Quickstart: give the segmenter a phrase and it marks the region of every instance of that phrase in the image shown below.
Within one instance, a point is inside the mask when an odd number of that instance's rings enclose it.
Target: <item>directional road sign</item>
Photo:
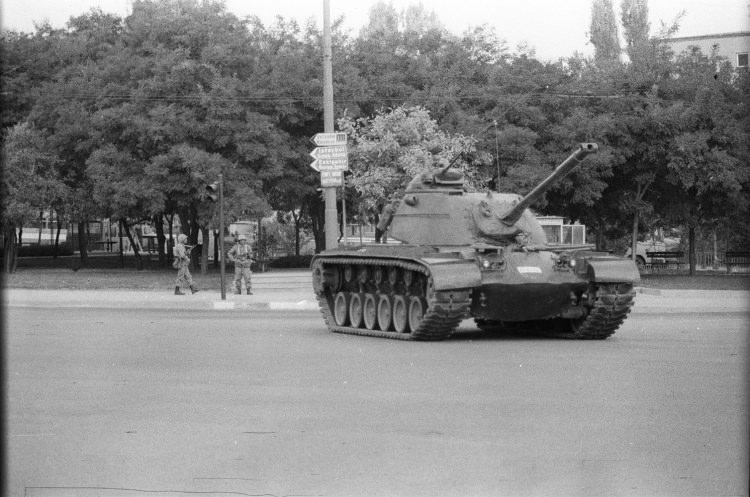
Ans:
[[[339,170],[322,170],[321,173],[321,187],[338,187],[343,186],[343,172]]]
[[[346,144],[337,146],[317,147],[309,154],[316,159],[311,163],[311,167],[317,171],[321,171],[325,170],[332,171],[339,171],[348,170],[348,157]]]
[[[318,133],[310,140],[315,144],[319,146],[345,145],[347,142],[347,137],[346,133]]]

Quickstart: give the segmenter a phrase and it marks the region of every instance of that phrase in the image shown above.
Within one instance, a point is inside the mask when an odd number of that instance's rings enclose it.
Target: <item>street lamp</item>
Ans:
[[[223,174],[220,173],[218,181],[206,186],[207,196],[211,201],[219,204],[219,234],[220,232],[219,243],[220,273],[221,299],[226,301],[225,276],[224,240],[223,185]]]

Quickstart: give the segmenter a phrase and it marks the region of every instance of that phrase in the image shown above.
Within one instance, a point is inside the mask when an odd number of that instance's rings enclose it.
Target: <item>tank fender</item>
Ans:
[[[434,289],[438,291],[465,288],[473,288],[481,285],[481,272],[473,260],[443,262],[444,260],[435,260],[424,258],[420,261],[428,267],[432,275]]]
[[[586,259],[588,270],[588,278],[593,281],[598,282],[629,283],[636,283],[640,281],[640,274],[635,264],[632,260],[626,259]]]

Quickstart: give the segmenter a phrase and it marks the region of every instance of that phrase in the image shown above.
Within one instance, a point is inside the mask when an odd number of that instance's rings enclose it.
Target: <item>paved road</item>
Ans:
[[[10,306],[7,310],[7,335],[9,496],[179,496],[199,492],[203,495],[426,495],[715,496],[748,495],[747,333],[750,313],[736,302],[719,313],[707,295],[687,294],[673,300],[667,313],[642,306],[610,340],[590,342],[553,340],[531,337],[478,334],[467,320],[455,338],[441,343],[415,343],[329,334],[316,311],[181,310]]]

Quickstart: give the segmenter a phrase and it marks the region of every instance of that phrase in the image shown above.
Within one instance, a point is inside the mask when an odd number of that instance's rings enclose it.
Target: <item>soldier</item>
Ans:
[[[177,236],[177,243],[173,249],[173,254],[174,258],[173,265],[178,270],[174,295],[185,295],[181,290],[181,286],[188,285],[194,295],[199,291],[195,286],[189,269],[190,257],[188,247],[190,247],[184,244],[187,242],[187,237],[184,233]]]
[[[242,286],[242,280],[244,278],[247,294],[252,296],[251,285],[251,266],[254,261],[251,248],[247,243],[247,237],[244,235],[239,235],[238,239],[238,243],[233,246],[227,254],[228,260],[234,264],[235,271],[234,274],[234,283],[236,290],[236,294],[241,294]]]

